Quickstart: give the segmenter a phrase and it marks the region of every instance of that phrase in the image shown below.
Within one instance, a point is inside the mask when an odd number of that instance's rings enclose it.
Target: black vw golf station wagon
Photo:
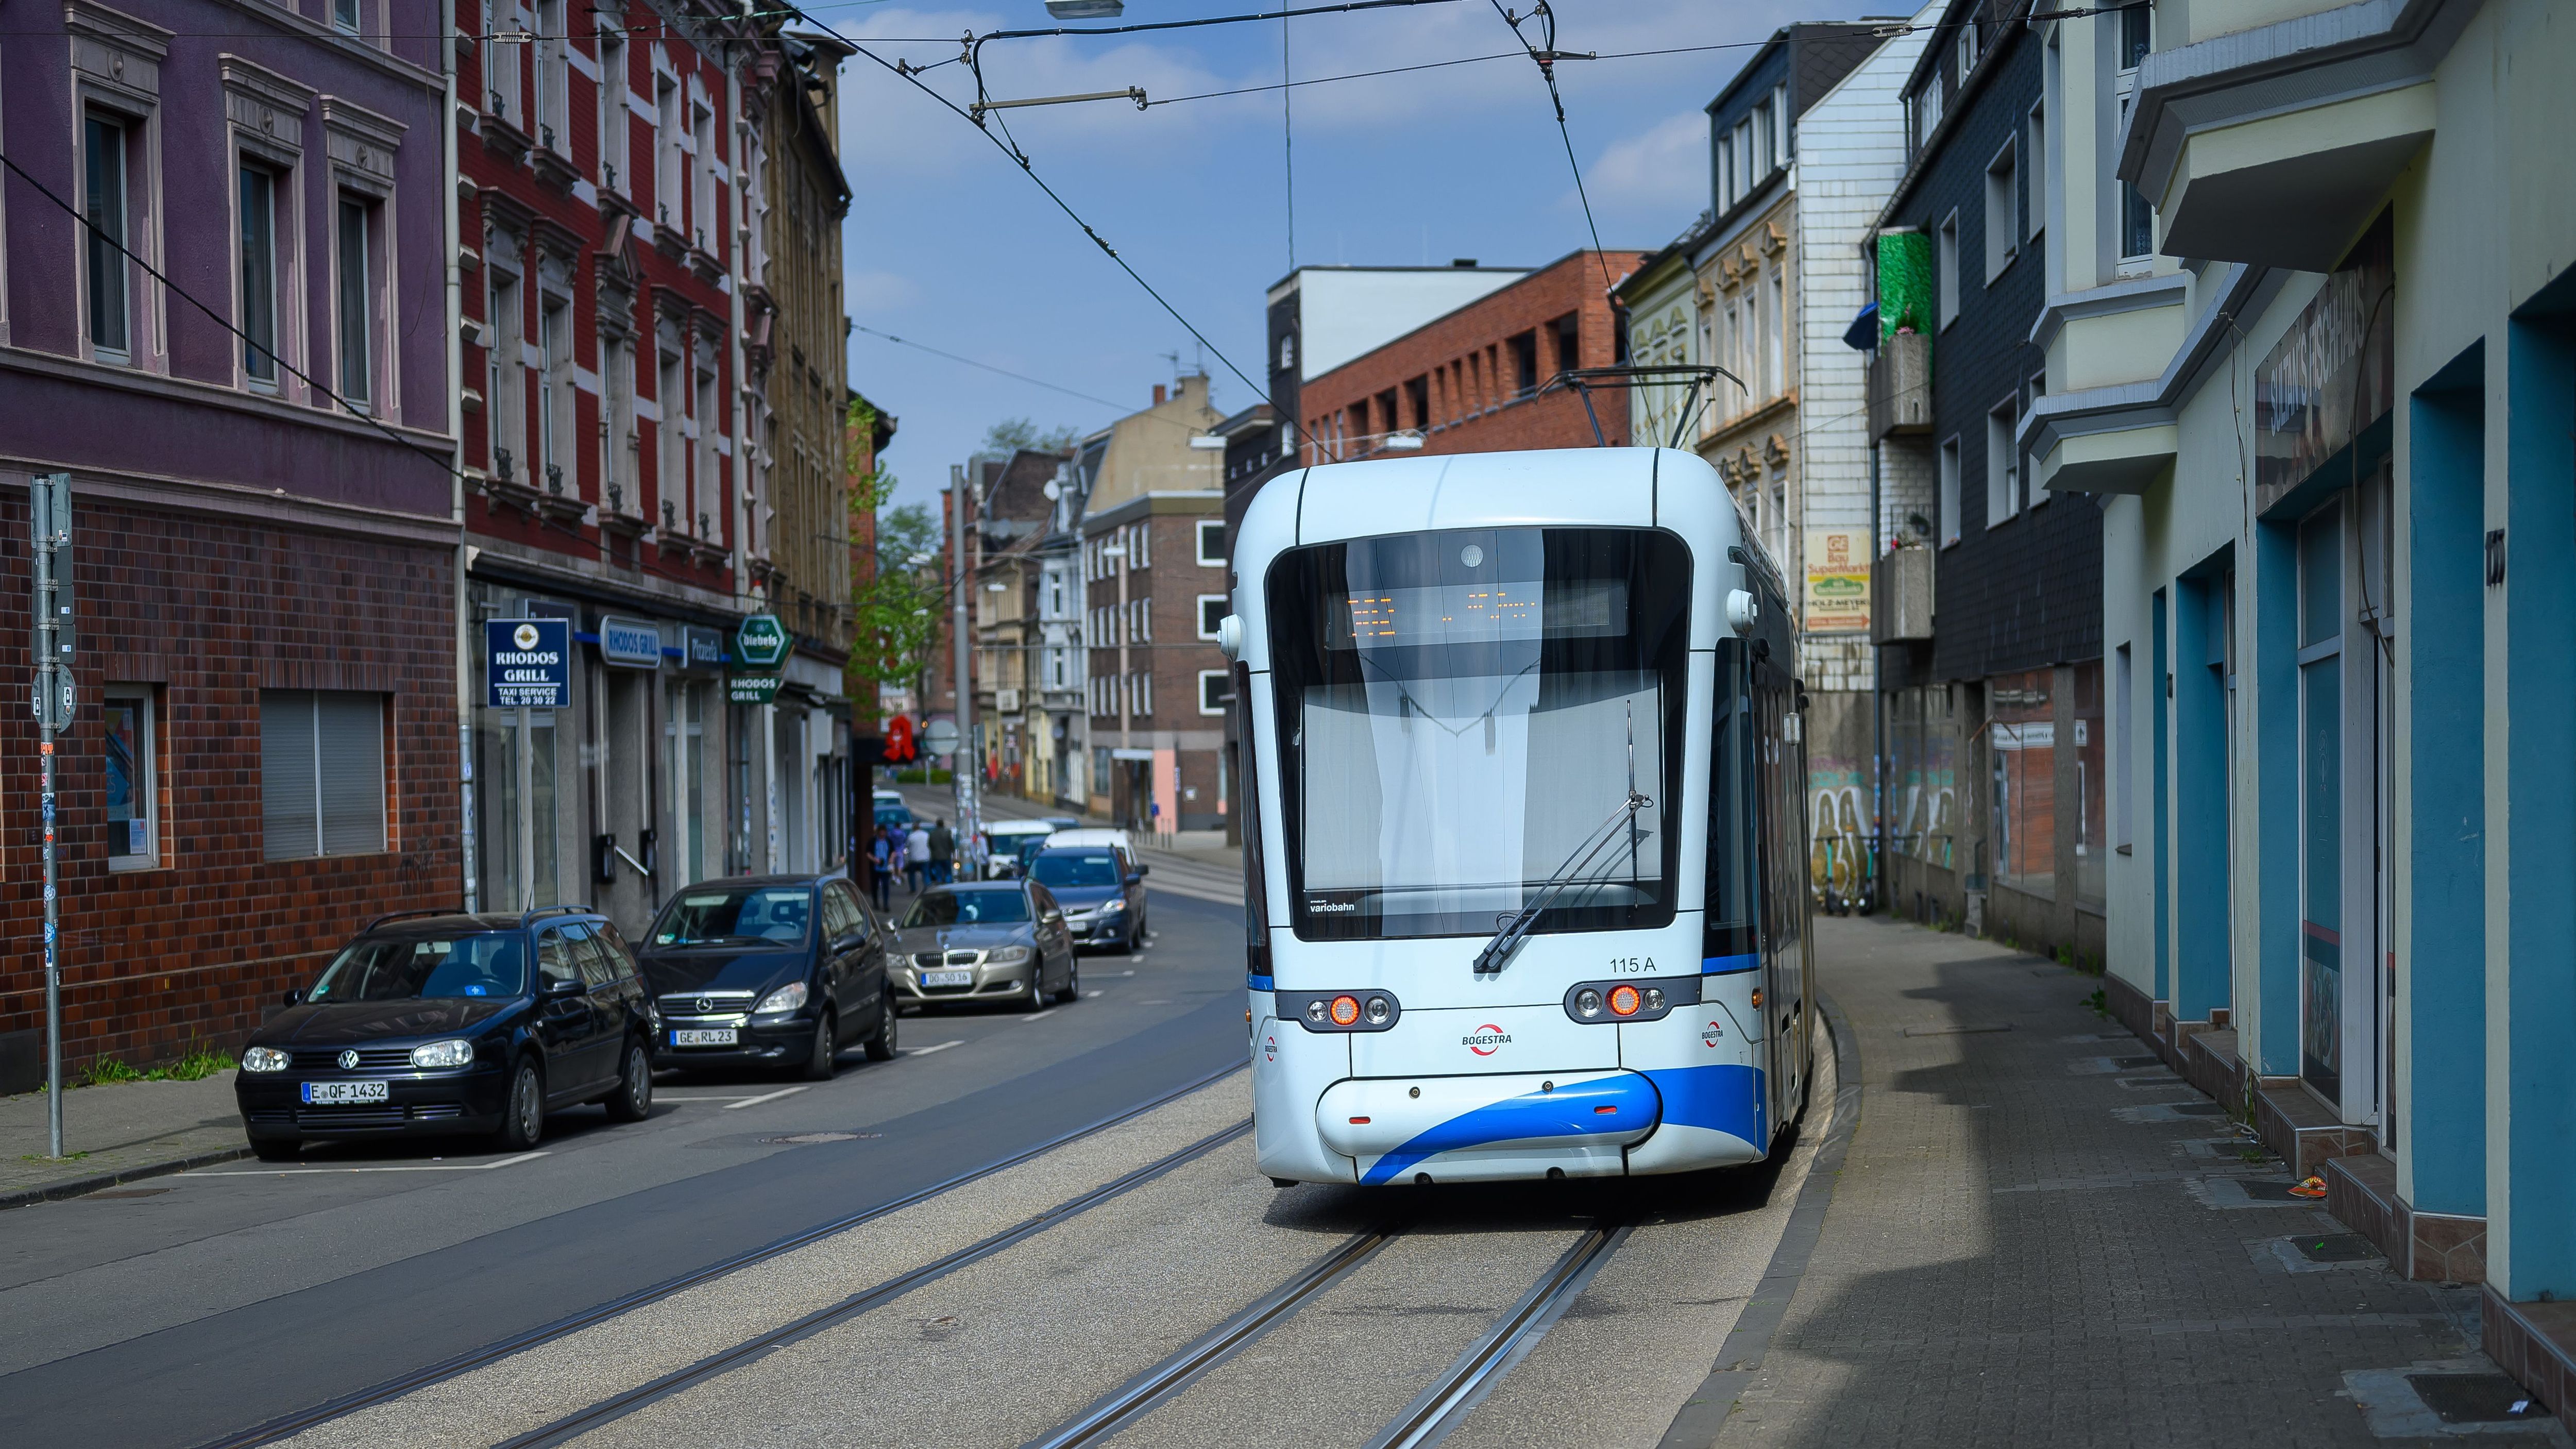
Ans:
[[[489,1133],[502,1150],[527,1150],[540,1139],[547,1111],[602,1100],[617,1121],[640,1121],[650,1111],[658,1017],[632,954],[609,921],[582,908],[554,905],[517,915],[411,912],[375,919],[306,988],[288,993],[286,1010],[256,1030],[242,1054],[235,1091],[251,1147],[261,1160],[291,1160],[307,1140],[410,1134]]]

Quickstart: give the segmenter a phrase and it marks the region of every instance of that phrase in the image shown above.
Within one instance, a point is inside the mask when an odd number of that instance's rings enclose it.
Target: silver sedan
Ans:
[[[1031,881],[1012,880],[936,886],[917,897],[896,927],[890,973],[901,1003],[915,1007],[947,1002],[1006,1001],[1039,1007],[1049,999],[1066,1004],[1079,997],[1078,964],[1063,910],[1046,887]]]

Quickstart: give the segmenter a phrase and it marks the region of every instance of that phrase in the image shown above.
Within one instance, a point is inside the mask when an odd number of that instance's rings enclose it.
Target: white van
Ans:
[[[1044,847],[1050,849],[1069,847],[1113,847],[1134,859],[1135,851],[1130,832],[1122,828],[1077,828],[1056,830],[1048,836]]]

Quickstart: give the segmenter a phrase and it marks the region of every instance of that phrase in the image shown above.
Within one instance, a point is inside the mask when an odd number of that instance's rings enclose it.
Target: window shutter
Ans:
[[[380,852],[384,848],[383,751],[383,697],[377,694],[326,692],[316,696],[318,778],[322,853],[332,855]]]
[[[261,691],[260,698],[264,856],[272,860],[308,857],[317,853],[319,835],[316,808],[314,745],[314,695],[308,691]]]

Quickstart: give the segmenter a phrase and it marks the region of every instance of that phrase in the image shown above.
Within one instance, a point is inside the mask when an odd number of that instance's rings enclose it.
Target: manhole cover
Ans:
[[[2362,1261],[2379,1257],[2379,1251],[2368,1239],[2352,1233],[2302,1235],[2290,1240],[2301,1256],[2311,1262],[2334,1263]]]
[[[2503,1374],[2405,1374],[2406,1380],[2443,1422],[2455,1424],[2508,1422],[2542,1416],[2547,1412],[2520,1386]]]
[[[877,1138],[883,1134],[828,1131],[800,1133],[760,1137],[758,1141],[765,1144],[796,1145],[842,1142]]]

